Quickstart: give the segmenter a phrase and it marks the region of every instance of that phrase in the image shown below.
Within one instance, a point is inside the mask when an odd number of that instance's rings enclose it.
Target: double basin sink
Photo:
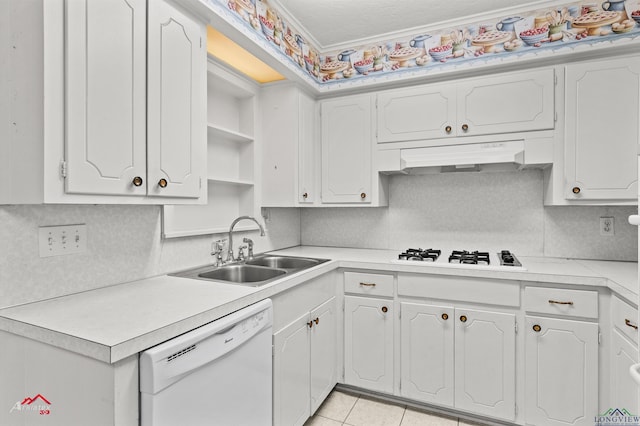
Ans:
[[[232,263],[221,266],[210,266],[200,267],[175,273],[170,275],[189,278],[222,282],[257,287],[282,277],[287,274],[296,272],[313,267],[328,261],[329,259],[307,258],[273,255],[262,255],[254,258],[243,263]]]

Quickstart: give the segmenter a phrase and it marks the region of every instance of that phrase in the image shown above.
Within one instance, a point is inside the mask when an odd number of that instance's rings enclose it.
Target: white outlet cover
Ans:
[[[46,257],[82,253],[87,251],[87,228],[85,224],[54,226],[39,227],[39,251],[40,257]]]
[[[614,217],[600,217],[600,235],[605,236],[612,236],[615,234]]]

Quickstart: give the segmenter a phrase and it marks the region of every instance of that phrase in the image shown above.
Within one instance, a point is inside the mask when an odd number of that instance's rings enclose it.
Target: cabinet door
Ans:
[[[401,396],[425,402],[453,406],[454,400],[454,311],[452,307],[438,306],[408,303],[401,303]]]
[[[206,145],[206,44],[204,40],[204,27],[164,0],[149,1],[148,40],[148,139],[147,144],[148,166],[148,194],[154,196],[199,198],[204,178]]]
[[[366,389],[388,393],[393,393],[393,348],[394,344],[393,333],[393,300],[375,299],[351,296],[345,296],[345,382],[350,385],[359,386]]]
[[[468,309],[456,309],[455,352],[455,406],[460,409],[472,411],[476,413],[512,421],[515,417],[515,314],[476,311]]]
[[[377,100],[377,143],[439,138],[455,135],[456,117],[456,89],[455,85],[442,85],[438,84],[406,89],[397,90],[379,93]]]
[[[623,335],[615,329],[612,331],[611,348],[611,395],[610,406],[613,408],[625,409],[632,414],[636,414],[640,413],[640,391],[637,385],[630,375],[630,367],[638,362],[638,348],[623,336]]]
[[[370,203],[372,183],[372,95],[352,97],[322,102],[321,110],[322,132],[322,203]]]
[[[578,321],[537,317],[530,316],[526,320],[525,353],[525,382],[526,420],[527,424],[544,425],[593,425],[594,418],[598,413],[598,324]]]
[[[300,93],[299,104],[299,133],[298,146],[299,150],[298,165],[298,191],[297,198],[299,202],[305,204],[310,203],[314,203],[317,198],[316,191],[316,145],[317,140],[316,127],[316,103],[307,95]]]
[[[473,80],[459,84],[457,90],[457,135],[477,135],[527,131],[553,129],[555,124],[554,90],[555,86],[553,69],[548,69],[528,72],[513,73]]]
[[[65,3],[66,132],[65,153],[67,165],[66,192],[87,194],[146,195],[146,187],[143,181],[146,176],[146,0],[72,0]]]
[[[293,321],[290,325],[273,335],[274,342],[273,383],[274,425],[288,426],[293,425],[303,425],[310,415],[310,399],[309,395],[310,377],[309,365],[310,351],[309,316],[308,313]]]
[[[310,317],[313,324],[311,331],[311,340],[310,367],[311,381],[310,385],[311,409],[311,415],[315,412],[329,394],[337,382],[337,326],[336,321],[337,317],[336,308],[335,297],[334,297],[312,311]]]
[[[570,199],[637,199],[638,193],[637,181],[638,177],[636,159],[640,137],[640,58],[627,58],[571,65],[566,67],[566,122],[565,145],[565,198]]]

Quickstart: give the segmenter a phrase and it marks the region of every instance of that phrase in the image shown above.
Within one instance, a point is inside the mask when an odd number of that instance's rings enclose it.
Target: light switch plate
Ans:
[[[39,227],[39,251],[40,257],[46,257],[82,253],[87,251],[87,228],[85,224],[78,224],[76,225],[53,226]]]

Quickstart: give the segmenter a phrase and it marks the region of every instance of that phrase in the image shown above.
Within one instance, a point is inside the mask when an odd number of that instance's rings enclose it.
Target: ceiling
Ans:
[[[540,5],[549,5],[551,1],[511,0],[274,0],[278,5],[301,26],[301,30],[305,32],[321,50],[346,44],[355,44],[360,40],[372,38],[380,38],[386,34],[404,32],[412,28],[427,28],[450,21],[458,21],[464,18],[475,19],[472,15],[495,14],[501,9],[519,9]]]

